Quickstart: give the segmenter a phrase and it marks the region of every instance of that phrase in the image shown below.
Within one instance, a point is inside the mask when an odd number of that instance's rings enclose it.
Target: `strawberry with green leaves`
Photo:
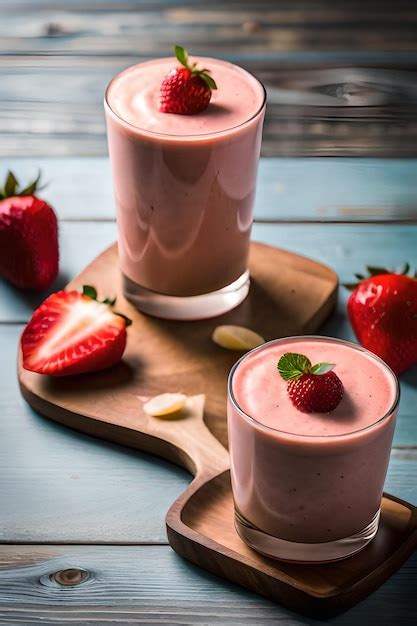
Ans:
[[[172,69],[164,79],[161,85],[159,107],[161,112],[188,115],[196,114],[204,110],[209,104],[213,90],[218,89],[214,80],[210,75],[210,70],[205,68],[201,69],[197,68],[197,63],[189,64],[188,53],[182,46],[175,45],[175,55],[181,66]]]
[[[397,273],[378,267],[368,267],[369,276],[357,275],[359,283],[345,285],[353,291],[348,300],[348,313],[350,321],[357,338],[362,345],[379,356],[393,369],[396,374],[400,374],[417,363],[417,280],[415,276],[408,276],[409,267],[407,263],[402,273]]]
[[[281,376],[287,383],[287,389],[288,395],[294,406],[300,411],[306,413],[329,413],[337,407],[342,398],[344,390],[341,380],[333,370],[335,364],[321,363],[313,365],[308,357],[302,354],[294,353],[286,353],[280,359],[277,365],[278,371]]]
[[[41,290],[46,288],[53,282],[57,275],[59,258],[58,245],[58,230],[57,219],[54,211],[50,205],[36,195],[39,185],[40,176],[26,187],[21,190],[18,181],[12,172],[8,172],[4,187],[0,191],[0,276],[5,278],[19,288],[30,290]]]

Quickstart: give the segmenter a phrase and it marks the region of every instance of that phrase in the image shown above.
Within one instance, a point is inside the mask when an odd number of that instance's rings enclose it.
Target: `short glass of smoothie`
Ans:
[[[117,211],[119,263],[123,274],[125,295],[142,312],[168,319],[200,319],[219,315],[237,306],[247,295],[249,288],[248,256],[255,190],[266,98],[264,86],[246,70],[225,61],[209,58],[191,59],[209,71],[217,86],[206,109],[194,115],[165,113],[159,110],[160,87],[164,77],[179,64],[174,58],[163,58],[135,65],[115,76],[106,90],[105,105],[108,141]]]
[[[381,359],[357,344],[325,337],[306,336],[280,339],[266,343],[243,356],[231,370],[228,383],[228,426],[232,487],[235,506],[235,525],[238,533],[249,546],[268,556],[283,560],[308,563],[339,560],[360,551],[374,538],[378,529],[382,493],[388,465],[399,401],[399,385],[395,374]],[[329,413],[305,413],[297,409],[289,397],[287,383],[278,373],[277,364],[282,356],[288,353],[305,354],[313,363],[330,362],[344,387],[343,395],[337,407]]]

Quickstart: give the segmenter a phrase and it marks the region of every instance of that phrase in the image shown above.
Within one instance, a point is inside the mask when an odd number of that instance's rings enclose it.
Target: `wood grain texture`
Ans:
[[[334,308],[337,294],[337,277],[333,270],[297,255],[257,243],[252,243],[249,256],[251,284],[248,296],[240,306],[222,316],[188,323],[157,319],[140,313],[124,299],[116,246],[112,246],[100,255],[68,285],[68,289],[80,289],[83,284],[95,285],[100,296],[104,295],[108,284],[112,286],[112,297],[117,295],[118,309],[134,321],[129,329],[127,346],[122,363],[114,368],[86,376],[53,379],[24,370],[20,363],[18,372],[22,393],[31,406],[53,419],[82,431],[153,452],[183,464],[194,473],[194,455],[179,445],[177,439],[168,438],[168,433],[160,437],[161,421],[147,418],[141,409],[137,396],[153,396],[166,391],[180,391],[189,395],[204,393],[206,397],[204,419],[210,430],[222,444],[226,445],[226,401],[225,384],[228,373],[241,354],[219,348],[210,338],[217,324],[234,324],[254,329],[267,339],[296,334],[311,333],[318,329]],[[179,422],[177,429],[186,442],[186,437],[182,430],[183,423]],[[173,437],[175,430],[169,429]]]
[[[411,2],[375,4],[367,1],[359,12],[356,2],[334,3],[328,0],[312,4],[302,0],[291,3],[270,1],[195,3],[184,0],[147,2],[56,2],[49,0],[40,2],[4,2],[0,7],[0,101],[2,105],[0,120],[0,154],[6,156],[32,154],[43,155],[106,154],[106,147],[102,98],[105,87],[113,74],[138,61],[171,54],[173,42],[179,41],[198,55],[220,56],[245,66],[265,83],[269,98],[263,145],[264,155],[341,154],[415,156],[417,129],[416,69],[417,65],[416,10]]]
[[[211,575],[179,558],[169,547],[161,546],[32,546],[0,546],[0,623],[9,626],[13,624],[74,624],[80,625],[129,624],[236,624],[282,624],[286,626],[319,626],[322,622],[301,617],[276,604],[249,593],[234,585]],[[351,626],[357,624],[371,626],[388,626],[413,623],[417,609],[415,582],[417,571],[417,553],[378,590],[350,611],[328,622],[337,626]],[[88,572],[89,578],[82,584],[64,587],[50,579],[50,575],[69,568],[77,568]]]
[[[79,457],[77,463],[81,469],[92,467],[103,473],[106,466],[105,455],[109,455],[109,475],[113,469],[125,469],[130,475],[130,467],[134,468],[136,455],[128,458],[129,467],[125,467],[123,454],[124,448],[114,447],[99,443],[94,446],[95,439],[80,437],[70,430],[63,429],[42,418],[29,408],[20,396],[14,367],[6,367],[6,364],[15,363],[19,339],[23,325],[0,325],[0,343],[2,350],[3,375],[0,379],[0,440],[4,442],[4,450],[1,454],[0,466],[12,473],[16,465],[15,451],[19,450],[19,466],[22,470],[21,476],[15,475],[16,485],[27,478],[28,471],[32,466],[43,470],[50,475],[50,480],[54,482],[54,473],[61,467],[67,467],[66,480],[71,478],[71,472],[74,450],[79,440]],[[402,472],[402,461],[413,460],[409,455],[410,448],[417,447],[417,421],[415,417],[415,407],[417,403],[417,391],[414,376],[411,372],[401,377],[402,398],[394,436],[394,448],[398,448],[401,455],[393,457],[396,477],[395,484],[397,488],[408,469],[406,463]],[[400,497],[414,501],[417,495],[417,486],[411,479]],[[180,472],[174,478],[174,485],[177,477],[185,487],[187,477]],[[153,480],[144,470],[144,481]],[[85,483],[84,479],[77,487],[79,491]],[[129,475],[129,481],[137,479]],[[28,433],[22,438],[22,432]],[[161,470],[166,466],[162,464]]]
[[[234,509],[229,470],[203,482],[197,478],[172,506],[167,515],[167,528],[170,544],[180,555],[207,570],[239,584],[246,588],[308,616],[319,617],[332,617],[347,610],[359,602],[386,580],[417,548],[417,508],[388,496],[382,498],[379,528],[375,540],[359,553],[343,561],[311,566],[292,563],[284,563],[264,557],[250,549],[238,536],[234,522]]]
[[[257,192],[254,212],[255,222],[378,222],[417,221],[417,206],[415,184],[417,177],[417,159],[407,159],[303,158],[293,159],[273,157],[260,159]],[[41,195],[53,205],[61,221],[111,221],[115,219],[115,213],[109,160],[103,157],[89,158],[46,158],[35,159],[31,158],[6,159],[0,162],[0,181],[4,180],[8,169],[12,169],[22,181],[32,180],[40,168],[47,186]]]
[[[283,69],[279,58],[252,61],[241,55],[215,54],[236,62],[255,74],[265,84],[268,94],[268,103],[263,135],[262,152],[263,156],[338,156],[342,155],[416,157],[417,118],[416,73],[415,65],[405,71],[365,68],[351,70],[318,62],[311,68],[311,62],[298,68]],[[37,156],[104,155],[107,149],[102,101],[105,88],[112,76],[124,68],[149,57],[132,57],[106,63],[92,59],[39,57],[24,63],[18,58],[0,57],[0,100],[2,111],[0,118],[0,157],[33,155]],[[339,65],[362,65],[349,57]],[[195,54],[210,54],[206,49],[195,50]]]
[[[296,0],[292,3],[270,0],[245,0],[213,1],[209,4],[202,2],[159,0],[155,2],[131,0],[117,3],[111,0],[76,2],[45,0],[35,2],[16,1],[11,4],[5,0],[0,6],[2,13],[0,32],[3,41],[0,50],[3,54],[20,52],[30,54],[76,51],[77,54],[138,53],[153,55],[165,54],[174,41],[203,46],[213,51],[241,48],[253,51],[335,51],[357,49],[364,51],[417,51],[415,35],[417,16],[414,4],[409,0],[376,6],[371,2],[362,3],[360,12],[356,2],[351,0],[338,5],[328,0],[321,0],[313,5],[305,0]],[[145,33],[152,29],[152,37],[138,37],[138,33]]]
[[[19,394],[14,366],[21,326],[0,326],[1,364],[0,393],[0,502],[8,502],[8,507],[2,507],[0,540],[13,543],[38,542],[158,543],[167,541],[163,519],[170,505],[186,487],[190,479],[188,474],[179,468],[155,457],[101,441],[62,427],[38,415],[28,407]],[[412,502],[417,502],[417,452],[409,448],[417,445],[417,421],[414,416],[417,397],[416,385],[403,379],[402,384],[403,395],[394,440],[395,449],[392,456],[387,481],[386,490]],[[85,516],[92,521],[89,525],[85,523]]]

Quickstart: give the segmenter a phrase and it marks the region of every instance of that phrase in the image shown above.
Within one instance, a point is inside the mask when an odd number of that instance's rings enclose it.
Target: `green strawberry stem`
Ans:
[[[312,365],[310,359],[304,355],[296,353],[285,353],[280,359],[277,365],[277,368],[282,378],[287,381],[300,379],[298,378],[307,373],[318,375],[322,375],[332,370],[336,366],[333,364],[323,362]]]
[[[200,79],[204,81],[207,86],[212,90],[216,90],[217,86],[213,78],[209,74],[210,70],[206,68],[200,69],[197,68],[197,63],[195,62],[190,66],[188,56],[188,51],[184,48],[178,45],[175,45],[175,55],[177,59],[185,68],[189,69],[192,74],[197,75]]]
[[[366,266],[367,274],[358,273],[354,273],[354,275],[358,282],[344,283],[343,286],[348,290],[352,291],[364,280],[377,276],[381,275],[390,274],[409,275],[410,269],[410,264],[406,261],[401,269],[394,270],[390,270],[386,268],[379,266]],[[411,273],[411,278],[417,278],[417,270],[415,273]]]
[[[20,184],[13,172],[9,171],[6,178],[3,188],[0,188],[0,200],[2,200],[10,197],[23,196],[27,196],[32,195],[36,192],[46,187],[44,184],[41,188],[39,184],[41,176],[40,170],[35,180],[30,183],[22,189],[20,189]]]
[[[114,299],[106,298],[100,302],[107,305],[112,309],[113,313],[123,318],[125,321],[126,326],[132,325],[132,320],[123,314],[119,312],[113,310],[113,306],[115,305],[116,301],[116,297],[112,298]],[[97,291],[94,286],[88,285],[83,285],[82,294],[98,302]]]

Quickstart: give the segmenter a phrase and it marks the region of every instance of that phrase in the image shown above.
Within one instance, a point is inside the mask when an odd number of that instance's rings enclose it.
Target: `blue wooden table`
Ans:
[[[299,624],[314,623],[202,571],[180,559],[167,544],[164,523],[165,512],[191,479],[185,471],[160,459],[81,435],[51,422],[33,412],[20,397],[14,367],[19,336],[32,311],[46,294],[26,295],[0,281],[0,506],[0,624],[65,623],[87,624],[116,623],[204,623]],[[325,262],[334,267],[343,283],[367,263],[397,266],[407,260],[417,266],[417,224],[400,219],[414,206],[417,162],[346,159],[266,159],[261,162],[253,238],[291,249]],[[43,195],[54,204],[60,218],[61,271],[53,290],[65,284],[115,238],[116,232],[107,158],[76,158],[8,161],[25,177],[31,175],[39,164],[50,184]],[[401,382],[403,395],[386,487],[389,492],[417,504],[417,368],[403,375]],[[416,613],[417,563],[416,554],[381,588],[353,610],[331,621],[338,624],[409,624]],[[345,307],[347,293],[341,287],[339,307],[321,332],[352,340]]]

